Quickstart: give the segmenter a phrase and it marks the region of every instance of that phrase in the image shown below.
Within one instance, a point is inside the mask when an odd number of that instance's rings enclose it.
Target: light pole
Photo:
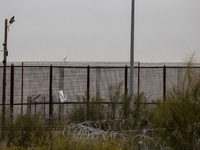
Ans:
[[[2,115],[5,116],[5,109],[6,93],[6,70],[7,58],[8,54],[7,47],[7,34],[8,28],[15,20],[14,21],[14,16],[10,19],[9,24],[8,26],[8,22],[6,18],[5,21],[5,32],[4,45],[3,43],[4,51],[3,49],[4,53],[3,66],[3,86],[2,101]]]
[[[130,106],[130,110],[132,111],[134,107],[134,26],[135,20],[134,22],[135,18],[134,20],[135,10],[135,0],[132,0],[131,18],[131,34],[130,49],[130,92],[129,90],[131,99]]]

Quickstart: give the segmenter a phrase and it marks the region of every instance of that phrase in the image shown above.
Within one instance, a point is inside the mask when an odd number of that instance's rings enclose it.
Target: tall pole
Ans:
[[[3,67],[3,86],[2,101],[2,114],[4,117],[5,113],[5,109],[6,95],[6,65],[8,52],[7,51],[7,27],[8,27],[7,23],[7,19],[5,19],[5,32],[4,45],[3,43],[4,48],[4,52]]]
[[[130,46],[131,44],[130,49],[130,92],[129,90],[131,99],[130,106],[130,110],[132,111],[134,107],[134,94],[133,96],[134,92],[134,25],[135,21],[134,23],[135,7],[135,0],[132,0],[131,16],[131,37]]]

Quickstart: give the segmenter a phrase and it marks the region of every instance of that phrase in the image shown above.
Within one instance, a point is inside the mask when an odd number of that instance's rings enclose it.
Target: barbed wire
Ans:
[[[73,134],[74,141],[75,140],[83,140],[89,139],[96,140],[100,139],[109,140],[109,139],[114,140],[124,141],[125,140],[129,140],[133,145],[144,146],[148,147],[148,145],[154,145],[154,147],[158,147],[163,150],[168,149],[172,149],[169,147],[164,148],[165,142],[160,138],[156,137],[152,137],[152,132],[156,130],[163,130],[163,129],[143,128],[134,129],[132,125],[135,123],[136,124],[137,124],[136,120],[126,119],[119,119],[121,120],[115,119],[117,120],[108,120],[92,121],[88,121],[71,123],[65,127],[63,131],[62,132],[63,137],[67,134]],[[148,124],[150,125],[146,127],[150,127],[151,123]]]

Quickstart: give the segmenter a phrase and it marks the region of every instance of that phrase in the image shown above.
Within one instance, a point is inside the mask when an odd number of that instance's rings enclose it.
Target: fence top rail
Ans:
[[[42,66],[38,65],[39,66],[25,66],[19,65],[15,66],[13,65],[13,67],[18,67],[22,68],[20,67],[29,68],[48,68],[52,66],[53,68],[89,68],[87,67],[91,68],[95,68],[93,69],[97,68],[101,69],[102,67],[102,69],[117,68],[115,69],[120,68],[130,68],[130,66],[88,66],[90,65],[86,66],[53,66],[54,65],[44,66],[46,65]],[[194,66],[190,67],[184,66],[167,66],[163,65],[165,66],[134,66],[134,68],[148,68],[146,69],[150,68],[148,69],[155,68],[200,68],[200,66]],[[8,67],[8,68],[12,67],[12,65],[7,66],[9,65],[5,66]],[[0,68],[3,68],[4,66],[0,66]]]

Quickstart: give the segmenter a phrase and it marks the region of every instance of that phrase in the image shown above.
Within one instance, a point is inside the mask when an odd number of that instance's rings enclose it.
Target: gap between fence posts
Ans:
[[[13,121],[13,109],[14,95],[14,66],[12,63],[11,67],[10,82],[10,115]]]
[[[87,119],[89,119],[89,106],[90,92],[90,67],[88,64],[87,71]]]
[[[65,75],[64,70],[67,69],[63,67],[59,67],[59,84],[58,82],[59,86],[59,92],[62,90],[64,94],[64,75],[65,77],[64,73]],[[59,122],[61,120],[62,116],[62,112],[64,109],[64,107],[62,103],[61,105],[61,100],[59,97],[59,118],[58,116]]]
[[[52,101],[53,103],[52,96],[52,76],[53,70],[51,69],[53,69],[51,64],[50,69],[50,73],[49,86],[49,122],[51,120],[53,113],[53,106]]]
[[[166,96],[166,66],[164,64],[163,69],[163,102],[165,102]]]

